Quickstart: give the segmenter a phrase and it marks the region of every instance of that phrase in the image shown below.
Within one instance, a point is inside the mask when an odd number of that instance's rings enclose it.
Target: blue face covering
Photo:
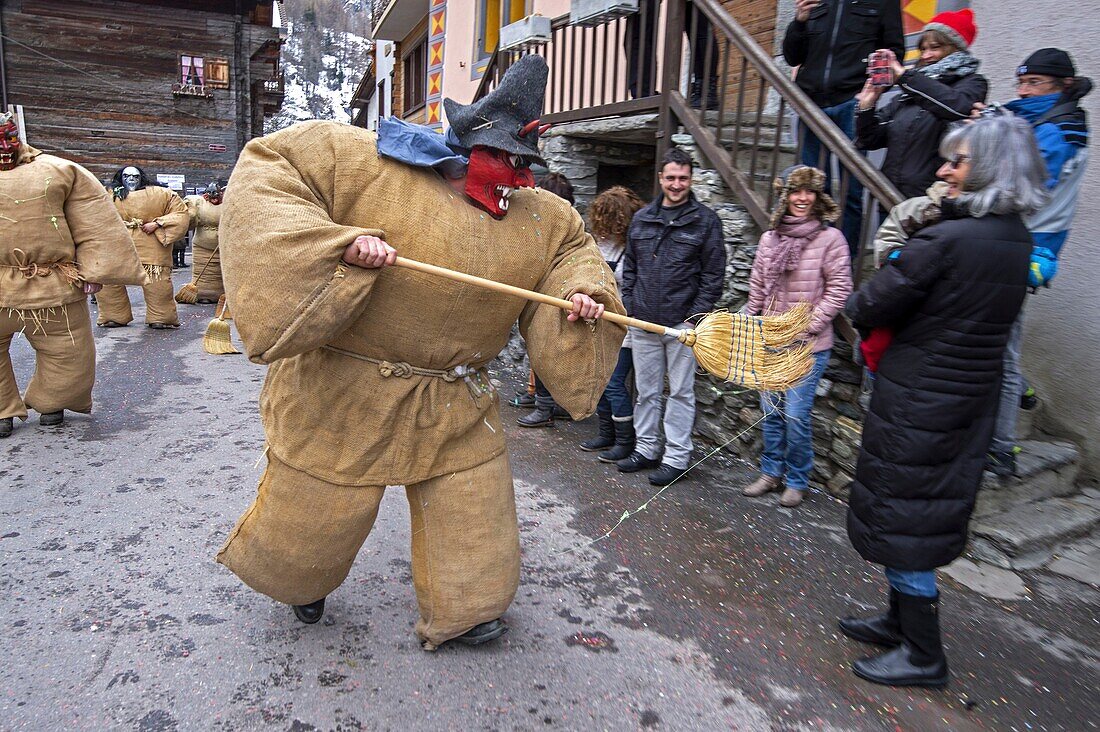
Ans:
[[[463,175],[468,164],[468,157],[460,153],[461,149],[449,131],[447,137],[425,126],[412,124],[393,117],[379,120],[378,137],[378,149],[380,154],[403,163],[419,167],[437,167],[446,177],[457,178]]]
[[[1005,104],[1006,108],[1030,122],[1033,122],[1052,109],[1061,96],[1060,92],[1033,97],[1019,98]]]

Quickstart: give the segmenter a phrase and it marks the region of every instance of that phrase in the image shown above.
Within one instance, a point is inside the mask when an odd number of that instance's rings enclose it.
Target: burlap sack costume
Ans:
[[[249,142],[233,172],[221,228],[225,284],[245,349],[254,362],[272,364],[259,401],[269,449],[269,464],[255,502],[241,519],[217,558],[252,587],[287,604],[305,604],[324,597],[342,582],[370,528],[384,485],[405,485],[413,514],[413,572],[421,614],[416,631],[428,649],[504,613],[518,584],[518,538],[511,476],[507,463],[496,394],[483,368],[506,344],[511,326],[518,318],[534,367],[560,404],[578,419],[591,413],[615,365],[624,329],[607,322],[568,322],[561,311],[400,268],[365,269],[341,263],[342,252],[359,234],[380,233],[404,256],[562,297],[584,292],[613,311],[623,313],[613,276],[573,208],[551,193],[523,188],[512,194],[508,215],[498,221],[470,204],[431,169],[408,166],[378,156],[374,132],[326,122],[310,122]]]
[[[192,243],[192,271],[193,275],[192,284],[196,286],[198,302],[216,302],[224,292],[218,244],[218,232],[223,206],[213,204],[201,195],[192,195],[184,199],[190,218],[190,227],[194,232]]]
[[[26,418],[28,407],[45,414],[65,409],[85,413],[91,412],[95,354],[86,297],[82,289],[83,282],[120,285],[145,283],[146,277],[128,233],[102,185],[82,166],[23,145],[17,167],[0,173],[0,418],[15,417]],[[23,332],[36,352],[36,368],[24,397],[20,397],[9,354],[9,346],[16,332]]]
[[[130,233],[131,239],[149,279],[142,286],[146,309],[146,323],[179,324],[171,277],[172,267],[172,243],[186,235],[189,221],[186,205],[172,190],[158,186],[148,186],[139,190],[130,192],[125,199],[115,196],[114,205]],[[134,320],[126,287],[111,285],[106,287],[96,296],[99,309],[97,324],[113,322],[125,325]],[[162,226],[152,234],[146,234],[141,228],[143,223],[158,221]]]

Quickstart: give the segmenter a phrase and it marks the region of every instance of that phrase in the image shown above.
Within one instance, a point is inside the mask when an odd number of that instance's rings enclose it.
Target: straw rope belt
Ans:
[[[36,277],[46,277],[56,271],[69,281],[74,283],[80,280],[77,262],[60,261],[49,264],[41,264],[28,261],[29,257],[25,251],[19,248],[13,248],[12,253],[16,263],[11,265],[7,264],[0,265],[0,267],[17,270],[26,280],[32,280]]]
[[[145,222],[138,218],[134,218],[124,222],[128,229],[137,229],[144,225]]]
[[[443,370],[415,367],[405,362],[394,362],[370,357],[326,344],[323,348],[343,355],[377,365],[379,373],[384,378],[394,377],[409,378],[414,375],[441,378],[446,382],[453,382],[461,379],[465,379],[477,373],[482,367],[473,367],[466,364]]]

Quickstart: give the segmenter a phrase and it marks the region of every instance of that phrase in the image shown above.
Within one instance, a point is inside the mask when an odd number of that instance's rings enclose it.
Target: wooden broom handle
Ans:
[[[441,267],[397,256],[394,265],[472,285],[536,302],[549,305],[571,312],[574,306],[573,301],[558,298],[533,291]],[[682,331],[607,311],[600,318],[626,326],[632,326],[654,334],[676,337],[681,335]]]

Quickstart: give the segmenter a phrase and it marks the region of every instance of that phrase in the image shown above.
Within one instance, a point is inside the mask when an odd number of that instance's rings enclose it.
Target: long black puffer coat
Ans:
[[[879,365],[849,503],[848,532],[854,547],[866,560],[901,570],[929,570],[949,563],[961,554],[993,430],[998,405],[1004,347],[1024,300],[1032,241],[1019,215],[965,217],[949,199],[943,205],[943,220],[916,233],[905,247],[869,282],[850,297],[845,311],[859,328],[889,327],[895,334]]]
[[[983,76],[974,73],[963,76],[945,76],[938,81],[915,70],[909,70],[898,78],[899,93],[881,109],[860,111],[856,114],[856,146],[863,150],[887,149],[881,172],[899,189],[904,198],[923,196],[926,190],[936,179],[936,171],[944,162],[939,153],[939,145],[950,124],[968,119],[974,102],[985,101],[989,84]]]

